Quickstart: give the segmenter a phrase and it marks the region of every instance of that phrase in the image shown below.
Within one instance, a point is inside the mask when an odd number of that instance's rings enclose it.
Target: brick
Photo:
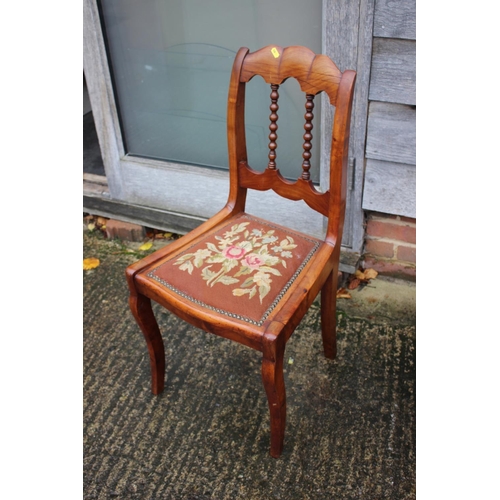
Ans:
[[[405,224],[382,220],[372,220],[374,219],[368,221],[366,232],[368,236],[390,239],[410,243],[416,243],[416,227]]]
[[[416,224],[416,219],[414,218],[407,217],[403,216],[399,216],[401,221],[404,222],[406,222],[412,224]]]
[[[367,220],[384,220],[399,221],[405,223],[416,224],[416,219],[414,218],[398,215],[386,214],[378,212],[367,212]]]
[[[139,225],[122,221],[109,219],[106,224],[106,232],[108,239],[112,239],[117,238],[123,240],[130,241],[139,242],[143,240],[145,236],[145,228]]]
[[[412,246],[399,245],[397,248],[396,255],[398,260],[414,263],[416,263],[416,247]]]
[[[366,256],[364,259],[363,266],[365,269],[370,268],[375,269],[381,276],[385,276],[403,279],[411,281],[416,281],[416,267],[407,263],[393,260],[384,260],[371,256]]]
[[[394,258],[394,244],[390,242],[380,241],[382,240],[367,239],[365,245],[365,249],[366,253],[377,255],[381,257]]]
[[[399,216],[390,214],[386,214],[377,212],[370,212],[366,215],[368,219],[379,220],[395,220],[393,221],[399,220]]]

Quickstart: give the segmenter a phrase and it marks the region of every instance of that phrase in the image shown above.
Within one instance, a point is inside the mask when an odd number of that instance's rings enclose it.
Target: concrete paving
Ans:
[[[387,323],[397,325],[416,325],[416,283],[414,282],[378,276],[363,287],[359,287],[353,290],[348,290],[352,299],[338,299],[337,307],[352,318],[365,319],[376,324]]]
[[[124,268],[139,258],[138,245],[107,241],[96,233],[84,233],[84,257],[99,257],[100,266],[84,273],[84,498],[215,500],[230,499],[390,499],[415,499],[415,283],[375,278],[366,288],[351,291],[352,299],[338,300],[338,355],[334,362],[323,358],[318,301],[314,304],[287,344],[285,378],[288,414],[284,453],[277,461],[269,456],[269,418],[266,398],[260,379],[260,355],[255,351],[193,328],[159,307],[155,307],[166,348],[166,389],[159,397],[150,393],[149,362],[144,340],[128,309]]]

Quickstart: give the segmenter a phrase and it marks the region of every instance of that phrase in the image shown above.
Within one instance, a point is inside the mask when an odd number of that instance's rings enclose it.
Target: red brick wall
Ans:
[[[364,258],[364,268],[373,268],[381,274],[408,279],[415,279],[416,275],[416,219],[373,212],[367,212]]]

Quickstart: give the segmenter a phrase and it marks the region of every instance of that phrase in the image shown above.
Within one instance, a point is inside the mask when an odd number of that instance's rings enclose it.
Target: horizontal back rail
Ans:
[[[332,105],[336,104],[337,93],[342,73],[329,57],[321,54],[316,54],[306,47],[297,46],[283,47],[270,45],[247,55],[244,59],[239,82],[249,82],[255,75],[259,75],[269,84],[280,84],[291,76],[297,80],[303,92],[314,95],[322,91],[326,92]]]
[[[311,208],[325,216],[328,216],[328,212],[330,197],[329,191],[322,193],[317,191],[311,181],[300,178],[296,181],[290,181],[284,178],[278,170],[267,169],[263,172],[259,172],[250,168],[246,162],[242,161],[238,165],[239,182],[241,187],[264,191],[271,189],[281,196],[294,201],[302,200]]]

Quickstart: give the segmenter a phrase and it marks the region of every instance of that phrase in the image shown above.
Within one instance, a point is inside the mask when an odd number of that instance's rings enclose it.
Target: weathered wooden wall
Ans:
[[[366,145],[366,167],[362,209],[416,218],[415,188],[416,183],[416,0],[377,0],[375,4],[372,57],[370,78],[368,119]]]

